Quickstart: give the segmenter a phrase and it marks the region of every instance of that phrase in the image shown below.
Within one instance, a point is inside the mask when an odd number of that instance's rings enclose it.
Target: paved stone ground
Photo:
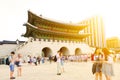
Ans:
[[[93,75],[91,70],[92,64],[92,62],[69,62],[65,63],[64,69],[65,67],[65,72],[61,75],[56,75],[56,63],[53,63],[51,64],[47,62],[47,63],[36,66],[32,65],[24,64],[22,68],[23,68],[23,72],[22,77],[17,77],[17,71],[15,68],[15,74],[14,74],[16,78],[15,80],[94,80],[94,75]],[[0,65],[0,80],[9,80],[9,67],[6,65]],[[113,66],[114,66],[114,70],[115,76],[112,77],[112,80],[120,80],[120,63],[114,63]],[[103,76],[103,80],[105,80],[104,74]]]

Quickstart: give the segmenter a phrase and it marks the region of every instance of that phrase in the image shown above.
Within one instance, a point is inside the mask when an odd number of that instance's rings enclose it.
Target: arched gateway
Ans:
[[[69,52],[68,48],[66,47],[61,47],[60,50],[63,54],[63,55],[67,56],[65,55],[70,55]]]
[[[75,55],[80,55],[81,53],[81,49],[80,48],[76,48],[75,51]]]
[[[51,56],[52,54],[52,52],[50,48],[46,47],[42,49],[43,54],[42,55],[42,56],[47,57]]]
[[[43,52],[44,54],[44,56],[47,57],[51,55],[55,55],[57,52],[57,51],[61,49],[64,55],[77,55],[81,53],[86,53],[86,50],[89,50],[88,47],[89,46],[81,41],[90,35],[91,34],[83,33],[78,33],[82,30],[88,26],[86,25],[81,25],[69,23],[63,23],[51,20],[48,19],[43,17],[44,16],[39,16],[35,14],[30,11],[28,11],[28,22],[23,26],[26,26],[26,33],[22,36],[29,38],[29,40],[25,43],[19,46],[17,50],[16,48],[16,52],[21,53],[29,54],[38,55],[42,55]]]

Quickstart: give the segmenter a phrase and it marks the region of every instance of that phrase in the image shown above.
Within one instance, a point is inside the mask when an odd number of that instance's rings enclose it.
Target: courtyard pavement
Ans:
[[[64,66],[65,72],[61,75],[56,75],[56,66],[57,66],[55,62],[51,63],[51,64],[48,62],[44,63],[46,64],[41,64],[37,66],[25,64],[24,63],[22,67],[23,71],[22,75],[21,77],[17,77],[17,71],[15,66],[15,71],[14,76],[17,78],[13,80],[96,80],[94,79],[95,77],[92,73],[92,64],[94,63],[90,62],[68,62],[64,64]],[[6,65],[0,65],[0,80],[10,80],[9,77],[9,67]],[[112,80],[120,80],[120,61],[119,63],[114,63],[113,65],[114,69],[114,73],[116,75],[112,77]],[[103,80],[105,80],[105,76],[103,74]]]

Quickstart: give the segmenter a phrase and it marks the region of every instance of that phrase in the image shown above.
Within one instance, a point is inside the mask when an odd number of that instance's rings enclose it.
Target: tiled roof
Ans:
[[[15,41],[3,40],[4,41],[0,41],[0,45],[5,44],[17,44],[16,41]],[[24,43],[26,41],[19,41],[19,43]]]

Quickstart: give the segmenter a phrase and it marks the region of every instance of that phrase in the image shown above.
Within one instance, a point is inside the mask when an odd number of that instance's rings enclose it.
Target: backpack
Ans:
[[[10,64],[9,57],[7,57],[6,60],[6,65],[9,65]]]
[[[53,61],[54,60],[55,63],[57,60],[57,58],[55,54]]]

